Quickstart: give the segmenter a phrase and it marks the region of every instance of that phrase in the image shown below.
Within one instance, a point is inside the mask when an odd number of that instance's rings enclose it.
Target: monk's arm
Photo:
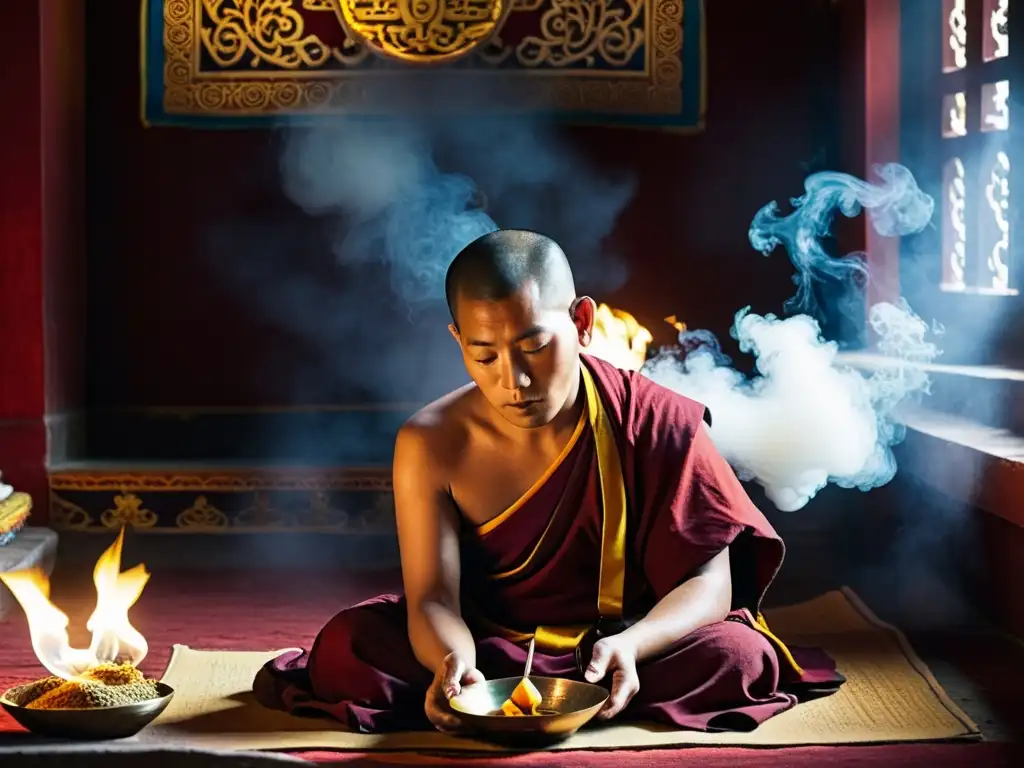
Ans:
[[[438,476],[429,444],[421,430],[407,426],[401,430],[396,441],[393,469],[393,483],[402,572],[408,610],[408,634],[415,656],[423,666],[436,673],[448,655],[455,652],[470,670],[476,666],[475,642],[460,612],[460,564],[458,530],[458,514]]]
[[[622,637],[635,649],[637,662],[660,656],[676,645],[683,637],[704,626],[724,620],[730,611],[732,599],[732,581],[728,547],[702,566],[681,584],[664,596],[647,615],[622,633]]]

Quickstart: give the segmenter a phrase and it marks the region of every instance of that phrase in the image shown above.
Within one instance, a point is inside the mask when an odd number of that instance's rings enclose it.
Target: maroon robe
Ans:
[[[594,358],[584,356],[617,447],[626,497],[625,573],[621,616],[601,616],[597,607],[601,574],[603,513],[595,431],[584,419],[568,449],[539,483],[498,519],[478,528],[466,525],[462,533],[462,600],[464,616],[477,641],[477,666],[488,679],[520,675],[525,661],[525,638],[539,626],[583,625],[593,627],[575,648],[539,647],[534,660],[534,674],[581,679],[595,639],[641,617],[699,567],[728,546],[733,570],[733,609],[727,620],[701,628],[681,640],[667,654],[638,664],[640,690],[620,716],[694,729],[749,729],[796,704],[799,699],[834,692],[843,681],[831,659],[815,649],[788,649],[769,632],[760,615],[760,603],[784,558],[784,543],[755,506],[703,427],[704,406],[656,384],[639,373],[623,371]],[[342,611],[323,628],[309,652],[289,652],[265,665],[253,685],[261,702],[276,709],[324,711],[356,729],[370,732],[429,727],[422,705],[432,676],[415,658],[407,635],[405,598],[387,594]]]

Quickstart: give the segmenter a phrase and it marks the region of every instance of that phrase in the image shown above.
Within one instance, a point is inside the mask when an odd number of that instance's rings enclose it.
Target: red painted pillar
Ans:
[[[842,156],[844,169],[862,178],[874,180],[872,166],[899,160],[900,101],[899,88],[900,54],[900,0],[849,0],[840,6],[843,55],[842,83]],[[854,227],[839,230],[837,234],[841,252],[866,251],[871,278],[866,297],[866,309],[881,301],[895,301],[900,295],[899,260],[899,240],[879,236],[866,216],[861,216]]]
[[[34,497],[33,523],[45,523],[48,504],[47,466],[50,448],[63,449],[67,430],[60,428],[68,413],[82,406],[81,350],[84,344],[82,257],[84,250],[84,130],[84,0],[20,0],[8,9],[4,19],[10,34],[0,50],[0,102],[7,108],[0,129],[0,350],[0,466],[5,480]],[[50,440],[48,424],[58,427]]]
[[[86,319],[85,254],[86,243],[85,212],[86,189],[85,108],[85,0],[39,0],[42,62],[41,73],[44,317],[46,419],[49,437],[49,463],[60,463],[77,452],[84,424]]]
[[[3,362],[0,366],[0,467],[6,481],[31,494],[38,508],[46,500],[45,376],[43,289],[43,247],[41,101],[41,65],[38,2],[18,2],[8,8],[9,40],[0,49],[0,102],[6,106],[4,119],[0,124],[0,238],[0,328]]]
[[[864,81],[864,157],[866,170],[870,173],[873,165],[899,161],[900,101],[900,4],[897,0],[865,0]],[[865,216],[865,247],[872,281],[868,293],[868,307],[881,301],[895,301],[900,295],[899,255],[899,239],[879,236]]]

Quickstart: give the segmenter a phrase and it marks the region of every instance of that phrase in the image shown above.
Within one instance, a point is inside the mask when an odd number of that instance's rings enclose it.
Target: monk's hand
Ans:
[[[452,653],[446,657],[442,666],[438,669],[428,690],[425,702],[425,713],[432,724],[439,730],[445,732],[456,732],[462,727],[462,723],[450,705],[448,700],[460,693],[463,686],[484,681],[484,676],[479,670],[466,664],[457,654]]]
[[[639,680],[636,667],[636,651],[632,644],[622,635],[613,635],[599,640],[594,644],[590,662],[585,672],[585,680],[594,684],[611,676],[610,696],[598,714],[598,718],[607,720],[618,714],[624,709],[639,690]]]

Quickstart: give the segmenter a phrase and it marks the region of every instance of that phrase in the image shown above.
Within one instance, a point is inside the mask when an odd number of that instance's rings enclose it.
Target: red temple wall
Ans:
[[[40,0],[40,23],[42,55],[40,108],[41,116],[43,231],[46,391],[46,410],[50,418],[67,416],[84,408],[85,324],[85,210],[85,75],[81,63],[84,59],[84,4],[62,0]]]
[[[0,163],[5,171],[0,174],[0,274],[4,287],[4,300],[0,302],[0,327],[3,331],[5,367],[16,365],[20,371],[18,376],[4,376],[0,397],[0,417],[7,422],[40,418],[44,411],[43,315],[42,310],[43,277],[40,258],[42,250],[42,180],[38,169],[41,161],[40,58],[37,38],[32,31],[38,29],[38,6],[22,2],[13,10],[12,25],[24,30],[26,34],[13,35],[9,45],[0,47],[0,70],[3,74],[3,104],[17,106],[17,119],[6,120],[4,141],[0,142]]]
[[[302,221],[302,214],[285,199],[274,171],[277,160],[268,131],[207,131],[142,127],[139,117],[137,18],[111,2],[89,5],[87,24],[88,48],[89,400],[96,405],[271,405],[294,401],[287,374],[304,353],[278,328],[239,305],[204,270],[201,243],[212,225],[246,216]],[[748,4],[742,23],[734,23],[735,7],[707,3],[708,118],[705,132],[689,136],[595,128],[567,129],[573,141],[593,164],[623,168],[637,175],[637,193],[623,213],[610,239],[630,264],[630,280],[617,292],[600,298],[636,313],[664,344],[673,334],[661,318],[676,313],[692,327],[707,327],[725,336],[735,310],[752,303],[756,311],[778,311],[791,292],[789,265],[780,254],[766,260],[750,248],[745,236],[752,216],[761,205],[798,194],[807,171],[839,163],[835,94],[839,65],[838,10],[822,0],[780,4]]]

